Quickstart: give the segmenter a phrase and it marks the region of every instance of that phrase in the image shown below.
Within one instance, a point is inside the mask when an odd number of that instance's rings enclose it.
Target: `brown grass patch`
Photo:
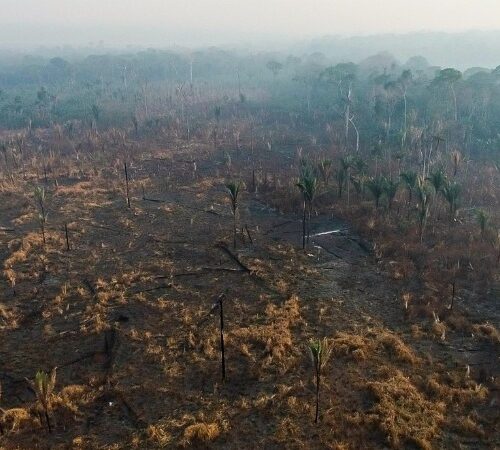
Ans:
[[[218,424],[214,422],[208,423],[200,422],[202,423],[196,423],[187,427],[184,431],[183,436],[186,444],[197,443],[205,443],[213,441],[220,435],[220,429]]]
[[[500,332],[496,328],[496,327],[489,323],[484,323],[482,324],[477,324],[473,326],[474,332],[483,339],[495,344],[500,343]]]
[[[419,359],[415,354],[412,349],[405,344],[400,337],[384,329],[371,329],[364,335],[342,332],[337,333],[332,341],[334,354],[338,356],[351,356],[358,361],[366,359],[366,357],[378,353],[382,350],[383,352],[396,360],[413,365],[418,363]]]
[[[25,426],[30,426],[32,421],[29,413],[26,409],[22,408],[14,408],[3,411],[2,415],[0,419],[5,428],[11,432],[14,432]]]
[[[367,387],[376,399],[376,404],[373,410],[376,416],[375,420],[379,428],[386,436],[388,442],[393,449],[405,448],[410,442],[424,449],[432,449],[431,440],[439,434],[440,426],[444,419],[445,403],[428,401],[422,393],[411,383],[410,379],[404,376],[402,372],[397,371],[388,380],[367,383]]]
[[[465,378],[465,373],[461,380],[460,380],[458,375],[452,376],[450,373],[440,377],[438,374],[431,374],[428,379],[427,386],[430,393],[431,393],[439,399],[448,403],[456,403],[464,405],[473,403],[485,400],[488,395],[488,389],[484,386],[477,383],[473,380]]]

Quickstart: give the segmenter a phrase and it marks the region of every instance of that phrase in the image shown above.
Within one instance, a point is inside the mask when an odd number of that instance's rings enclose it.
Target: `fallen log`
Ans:
[[[210,271],[218,271],[235,272],[239,272],[246,273],[246,270],[240,269],[229,268],[223,267],[203,267],[203,270]]]
[[[218,243],[214,246],[220,249],[225,253],[244,271],[248,273],[252,272],[251,271],[238,257],[238,256],[233,253],[224,243]]]
[[[273,226],[263,234],[266,235],[267,235],[273,231],[278,228],[286,225],[292,223],[294,223],[294,221],[290,220],[283,222]]]
[[[343,259],[343,257],[330,250],[323,246],[319,244],[315,241],[313,241],[313,244],[318,247],[330,254],[340,259]]]
[[[77,363],[95,356],[98,354],[105,354],[102,352],[96,351],[92,351],[86,353],[79,357],[62,364],[58,367],[66,367]]]
[[[253,246],[254,243],[249,229],[248,225],[245,224],[245,229],[249,238],[251,245]]]
[[[136,294],[140,293],[151,292],[157,290],[171,288],[173,284],[169,283],[167,284],[162,284],[158,286],[150,288],[143,289],[139,289],[134,291],[129,292],[132,294]]]
[[[148,198],[143,196],[142,199],[144,201],[154,202],[157,203],[163,203],[167,202],[165,200],[157,199]]]

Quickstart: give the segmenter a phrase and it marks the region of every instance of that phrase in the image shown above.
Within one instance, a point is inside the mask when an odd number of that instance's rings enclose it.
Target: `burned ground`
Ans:
[[[131,208],[127,208],[121,160],[110,157],[101,163],[86,160],[78,169],[68,170],[61,161],[50,170],[48,180],[29,172],[23,178],[3,179],[0,194],[0,257],[5,275],[0,281],[0,380],[2,388],[3,432],[0,448],[157,448],[162,447],[235,448],[493,448],[498,445],[498,316],[488,314],[489,302],[472,317],[462,304],[441,319],[404,308],[404,295],[415,297],[405,277],[394,276],[405,265],[378,253],[377,240],[342,211],[320,210],[312,219],[311,244],[305,253],[300,248],[301,219],[288,202],[280,209],[270,185],[279,190],[281,179],[260,172],[258,191],[252,192],[246,157],[236,151],[229,170],[222,154],[193,143],[188,148],[155,148],[129,159]],[[53,433],[48,433],[33,408],[35,398],[25,378],[32,379],[38,369],[48,371],[57,366],[56,394],[52,406]],[[320,423],[314,424],[314,385],[308,346],[310,338],[330,338],[334,352],[325,372]],[[238,248],[232,249],[232,214],[224,190],[224,182],[237,172],[246,182],[239,209]],[[213,302],[224,292],[227,381],[221,383],[218,318]],[[43,247],[32,193],[34,185],[42,183],[47,191],[47,243]],[[70,250],[66,250],[64,223],[68,223]],[[463,287],[462,303],[469,295]]]

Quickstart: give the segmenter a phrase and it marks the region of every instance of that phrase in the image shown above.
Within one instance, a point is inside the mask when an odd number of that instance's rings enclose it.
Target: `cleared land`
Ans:
[[[498,430],[498,333],[492,324],[499,320],[486,301],[471,333],[461,328],[462,317],[457,311],[456,330],[437,318],[420,316],[405,307],[405,287],[391,269],[390,261],[378,258],[372,241],[353,230],[355,226],[323,210],[313,217],[311,244],[307,252],[300,250],[301,217],[285,206],[281,212],[268,205],[276,203],[262,181],[258,193],[250,193],[251,180],[240,197],[237,250],[232,249],[232,215],[224,188],[229,172],[222,154],[194,144],[188,148],[150,150],[129,160],[131,208],[126,205],[122,158],[83,162],[78,168],[72,158],[54,162],[45,182],[43,174],[28,173],[12,181],[4,178],[0,194],[0,258],[5,275],[0,279],[0,405],[5,411],[0,448],[137,448],[176,447],[223,448],[493,448],[500,444]],[[49,371],[57,366],[57,381],[51,415],[53,433],[48,433],[33,407],[35,398],[25,378],[33,379],[37,370]],[[311,338],[330,337],[334,350],[325,372],[319,425],[314,424],[314,394],[313,373],[307,346]],[[221,383],[218,314],[213,308],[214,300],[224,292],[227,381]],[[33,195],[33,185],[46,185],[47,243],[43,247]],[[244,170],[246,159],[237,152],[231,164]],[[68,223],[70,251],[66,250],[64,223]],[[191,161],[196,154],[196,168]]]

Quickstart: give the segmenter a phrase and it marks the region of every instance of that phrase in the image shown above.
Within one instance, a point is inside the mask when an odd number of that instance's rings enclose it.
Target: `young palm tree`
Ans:
[[[352,175],[350,180],[354,187],[357,194],[359,198],[363,198],[365,191],[365,187],[369,178],[366,174],[358,174],[356,175]]]
[[[340,167],[337,169],[336,176],[337,185],[338,197],[342,199],[343,190],[346,182],[347,176],[347,172],[344,167]]]
[[[490,217],[489,216],[487,212],[481,209],[480,209],[476,211],[476,219],[480,227],[481,233],[481,239],[483,239],[485,233],[488,226]]]
[[[399,182],[391,180],[392,179],[385,179],[384,186],[384,192],[388,200],[388,209],[391,210],[395,196],[396,196],[399,185]]]
[[[350,203],[350,172],[355,160],[353,156],[352,155],[348,155],[342,158],[341,159],[341,168],[345,175],[345,181],[347,189],[347,200],[348,206]]]
[[[52,431],[49,414],[52,407],[52,399],[56,381],[56,367],[51,371],[50,375],[43,371],[37,371],[34,381],[29,380],[29,382],[36,395],[37,401],[45,416],[48,430],[51,434]]]
[[[365,175],[366,173],[367,164],[365,160],[358,156],[357,156],[353,158],[353,160],[352,167],[358,175],[358,176]]]
[[[377,210],[380,203],[380,200],[383,195],[385,191],[385,178],[381,176],[377,176],[379,177],[371,178],[366,184],[366,185],[373,196],[375,201],[375,206]]]
[[[382,142],[378,141],[374,146],[372,149],[372,152],[371,152],[375,159],[375,176],[379,175],[378,174],[378,165],[379,159],[383,154],[383,149]]]
[[[34,197],[40,214],[38,214],[41,230],[43,242],[44,246],[46,244],[45,231],[45,226],[47,218],[47,214],[45,206],[45,197],[46,199],[45,190],[43,187],[36,187],[34,191]]]
[[[454,182],[446,182],[442,189],[443,196],[449,204],[450,218],[452,221],[456,214],[458,207],[459,199],[460,197],[461,187],[458,183]]]
[[[439,168],[434,170],[429,174],[429,175],[427,179],[430,183],[434,189],[436,195],[440,193],[443,189],[445,186],[447,181],[446,179],[446,175],[442,169],[443,168]]]
[[[400,176],[405,186],[408,191],[408,205],[410,206],[412,202],[413,196],[413,192],[416,186],[417,180],[417,173],[414,171],[407,171],[401,173]]]
[[[241,181],[236,182],[231,182],[226,184],[227,193],[230,200],[231,205],[231,209],[233,216],[233,246],[235,250],[236,248],[237,222],[238,206],[238,200],[242,185]]]
[[[303,249],[307,248],[306,247],[306,236],[308,242],[309,238],[309,224],[311,213],[312,203],[316,194],[317,188],[317,179],[314,175],[311,170],[303,170],[297,186],[300,190],[302,194],[303,198],[303,209],[302,232],[303,236],[302,237]]]
[[[322,159],[318,164],[318,171],[320,175],[325,186],[328,186],[332,173],[332,161],[329,159]]]
[[[316,384],[316,397],[315,418],[314,422],[318,423],[319,419],[320,389],[322,372],[331,355],[332,348],[326,337],[322,340],[312,340],[309,344],[310,355],[312,360]]]

